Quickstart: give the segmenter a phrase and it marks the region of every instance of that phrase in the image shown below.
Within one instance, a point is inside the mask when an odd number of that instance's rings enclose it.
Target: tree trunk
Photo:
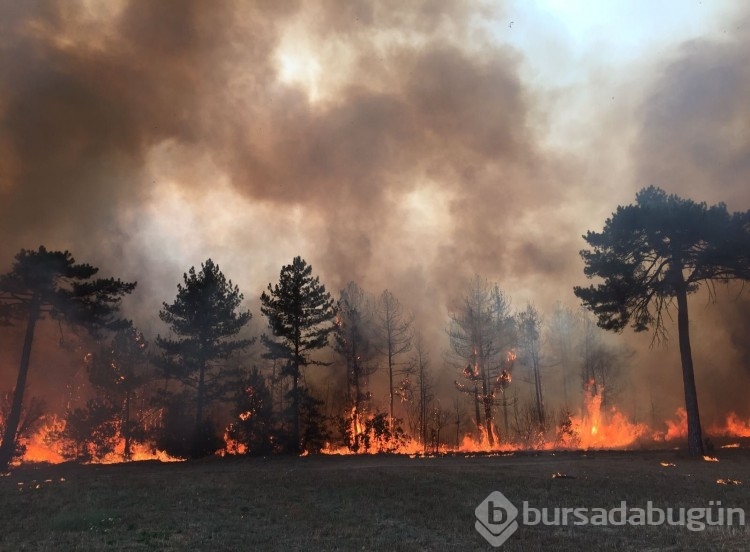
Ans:
[[[678,310],[678,326],[679,344],[682,367],[685,402],[688,426],[688,451],[691,456],[702,456],[704,452],[700,419],[691,348],[689,332],[689,324],[686,286],[682,281],[678,286],[677,296]]]
[[[482,401],[484,405],[485,417],[485,423],[488,442],[490,446],[494,446],[493,424],[492,405],[492,398],[490,395],[488,380],[488,376],[485,372],[483,379],[483,394]],[[483,374],[484,372],[484,366],[483,368]]]
[[[480,403],[478,387],[475,381],[474,388],[474,397],[475,411],[476,423],[479,434],[481,440],[481,430],[482,424],[480,408]]]
[[[510,433],[509,428],[508,403],[507,398],[504,391],[502,391],[503,399],[503,414],[504,430],[504,434],[502,437],[507,443],[510,439],[509,438]]]
[[[360,391],[359,368],[355,359],[354,364],[354,410],[353,414],[354,432],[354,446],[355,452],[359,452],[359,448],[360,426],[359,422],[360,416]]]
[[[393,385],[393,367],[392,348],[391,339],[389,335],[388,348],[388,363],[389,385],[389,426],[390,434],[393,435],[393,429],[394,425],[393,421],[394,415],[394,408]]]
[[[299,393],[298,389],[299,381],[299,372],[297,367],[293,375],[292,400],[292,411],[293,415],[292,436],[292,448],[291,452],[298,454],[301,452],[300,447],[300,414]]]
[[[420,359],[419,364],[420,390],[420,422],[421,438],[424,450],[427,451],[427,387],[424,372],[424,365]]]
[[[533,368],[536,394],[536,403],[537,415],[541,430],[545,427],[545,414],[540,369],[538,359],[534,358],[533,363],[534,364]]]
[[[27,324],[19,370],[10,413],[6,421],[2,444],[0,446],[0,473],[7,471],[15,452],[18,427],[21,419],[23,401],[29,367],[35,327],[40,315],[40,299],[36,293],[31,299]]]
[[[205,387],[205,362],[201,362],[197,389],[196,404],[196,413],[194,429],[194,437],[192,447],[195,452],[201,452],[202,454],[203,447],[201,443],[203,436],[202,428]]]
[[[127,389],[125,397],[125,409],[123,429],[124,443],[124,450],[123,455],[125,459],[129,460],[132,456],[131,451],[130,410],[131,391]]]

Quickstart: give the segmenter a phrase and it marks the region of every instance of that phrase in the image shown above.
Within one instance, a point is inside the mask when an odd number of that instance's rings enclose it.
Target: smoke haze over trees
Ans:
[[[585,231],[598,228],[617,205],[630,202],[638,189],[651,184],[695,201],[726,202],[730,212],[750,209],[748,150],[750,139],[746,102],[750,89],[748,13],[721,2],[657,13],[639,27],[638,46],[589,33],[604,46],[592,47],[557,14],[542,12],[539,3],[434,2],[395,4],[246,3],[181,1],[104,3],[97,8],[76,1],[3,2],[0,14],[0,273],[7,273],[18,250],[44,244],[51,250],[66,250],[137,286],[122,310],[150,340],[166,332],[153,307],[174,300],[174,287],[186,268],[212,257],[245,293],[251,335],[264,332],[258,294],[296,254],[310,262],[334,296],[352,280],[373,294],[388,288],[413,315],[436,376],[432,391],[449,405],[462,367],[445,362],[447,321],[476,273],[501,286],[516,307],[534,303],[549,326],[555,305],[576,310],[572,286],[586,284],[579,255]],[[750,299],[720,289],[716,308],[702,309],[706,294],[692,296],[695,330],[693,348],[704,417],[722,414],[728,407],[750,417],[747,394],[750,389]],[[628,362],[638,415],[645,418],[652,387],[663,418],[682,402],[675,347],[649,351],[649,336],[606,336],[613,348],[626,344],[636,353]],[[44,328],[38,338],[38,362],[55,364],[60,379],[29,376],[33,394],[44,398],[50,410],[63,412],[67,404],[56,392],[70,381],[85,380],[79,351],[61,354],[57,328]],[[569,408],[577,405],[581,384],[579,351],[563,334],[548,361],[567,365],[564,387],[556,367],[541,373],[545,389],[564,390]],[[0,391],[14,386],[23,329],[14,326],[0,330]],[[370,383],[381,398],[388,384],[382,365]],[[325,393],[325,374],[308,376]],[[252,349],[247,364],[260,363],[260,352]]]

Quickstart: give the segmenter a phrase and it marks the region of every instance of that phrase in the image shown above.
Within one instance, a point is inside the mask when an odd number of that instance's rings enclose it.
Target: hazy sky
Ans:
[[[499,283],[519,308],[530,300],[546,311],[558,300],[576,307],[572,286],[584,283],[579,255],[585,230],[598,229],[618,204],[632,202],[637,189],[652,184],[703,202],[726,201],[730,210],[750,210],[750,114],[750,49],[746,14],[729,1],[511,1],[337,2],[69,1],[0,2],[0,266],[7,267],[20,247],[65,248],[109,274],[140,281],[126,308],[144,328],[154,328],[160,302],[172,299],[182,272],[211,256],[254,303],[262,290],[295,255],[304,256],[334,293],[352,279],[373,293],[388,287],[415,313],[424,331],[441,348],[447,316],[475,272]],[[710,349],[721,348],[721,371],[729,367],[748,384],[747,307],[730,297],[711,313]],[[679,383],[676,351],[644,353],[642,366],[671,362],[663,381]],[[716,377],[719,366],[700,367],[710,384],[737,390],[735,375]],[[716,356],[696,336],[699,361],[709,365]]]

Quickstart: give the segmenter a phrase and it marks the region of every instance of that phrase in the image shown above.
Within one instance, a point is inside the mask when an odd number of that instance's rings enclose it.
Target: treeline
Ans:
[[[466,432],[492,446],[510,440],[534,448],[569,423],[568,407],[575,407],[584,387],[590,386],[609,397],[617,390],[625,354],[607,345],[592,320],[560,305],[545,322],[533,304],[516,313],[500,288],[476,276],[446,327],[450,350],[445,362],[456,391],[448,406],[436,396],[436,371],[426,343],[415,327],[414,318],[388,289],[373,298],[352,281],[334,298],[300,256],[281,269],[279,278],[260,295],[260,310],[268,329],[256,340],[247,330],[253,314],[243,307],[244,296],[211,259],[185,273],[172,303],[164,303],[158,314],[167,331],[150,342],[132,322],[118,316],[121,301],[137,284],[96,278],[97,268],[76,262],[70,253],[40,249],[20,251],[10,272],[0,277],[2,322],[27,325],[16,387],[6,394],[1,417],[3,440],[0,459],[5,464],[24,453],[24,438],[37,431],[46,411],[38,398],[24,398],[37,322],[44,319],[86,330],[84,364],[88,388],[71,397],[62,421],[46,438],[56,440],[64,457],[85,461],[119,452],[128,459],[135,445],[147,444],[176,457],[196,458],[222,451],[250,454],[318,452],[325,446],[345,448],[353,452],[393,452],[409,442],[428,450],[449,443],[457,446]],[[548,376],[555,382],[559,410],[549,414],[543,383]],[[378,397],[372,379],[376,371],[387,386]],[[514,391],[512,373],[527,384]],[[249,364],[249,349],[262,352]],[[314,381],[327,381],[325,391]]]
[[[717,283],[750,280],[750,211],[730,214],[723,203],[708,207],[649,186],[638,193],[634,204],[616,209],[600,233],[590,231],[583,237],[591,248],[581,251],[585,275],[599,282],[573,290],[597,321],[560,305],[545,318],[531,303],[514,312],[509,297],[496,285],[476,276],[447,322],[448,352],[439,372],[410,315],[388,290],[373,298],[352,281],[334,298],[303,259],[296,257],[259,298],[267,329],[260,337],[261,359],[248,363],[248,352],[256,340],[247,329],[253,315],[242,307],[244,296],[211,259],[185,274],[172,303],[164,303],[158,314],[168,331],[149,342],[133,323],[119,316],[120,303],[137,285],[111,278],[97,278],[98,268],[76,262],[68,251],[21,250],[9,273],[0,276],[0,324],[24,326],[16,384],[1,403],[0,471],[24,452],[24,438],[34,433],[46,410],[40,399],[25,396],[38,322],[44,320],[83,329],[92,341],[84,360],[88,382],[85,404],[74,397],[56,431],[66,457],[81,459],[101,456],[121,445],[126,458],[136,443],[148,443],[179,457],[200,457],[228,448],[249,454],[317,452],[327,445],[356,452],[399,450],[407,440],[425,448],[460,442],[462,434],[471,433],[492,448],[500,441],[534,447],[551,438],[563,443],[575,439],[569,409],[576,409],[584,388],[606,406],[622,388],[628,352],[607,344],[601,330],[653,331],[655,341],[666,340],[670,308],[676,309],[690,454],[701,455],[703,447],[691,348],[687,297],[706,283],[712,297]],[[436,392],[440,374],[455,377],[453,401]],[[373,394],[372,378],[380,370],[386,396]],[[314,372],[327,373],[325,389],[315,383]],[[544,389],[555,388],[552,400]]]

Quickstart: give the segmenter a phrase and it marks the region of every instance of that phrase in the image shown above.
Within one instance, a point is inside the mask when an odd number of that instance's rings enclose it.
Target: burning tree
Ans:
[[[390,427],[393,431],[394,419],[394,396],[398,390],[394,385],[394,375],[404,375],[410,372],[409,368],[398,370],[396,366],[398,356],[410,351],[412,347],[412,327],[413,317],[405,315],[402,306],[396,297],[390,291],[386,290],[380,296],[376,310],[376,321],[375,330],[377,334],[377,346],[386,357],[388,370],[389,408]]]
[[[374,362],[373,330],[372,325],[371,308],[364,291],[354,282],[350,282],[342,291],[336,307],[337,318],[334,333],[334,347],[345,363],[347,376],[347,383],[351,408],[351,432],[350,447],[356,452],[360,445],[360,438],[365,432],[362,416],[363,405],[372,397],[365,390],[368,376],[376,372],[377,366]]]
[[[43,400],[36,397],[31,397],[23,407],[17,431],[16,445],[13,458],[20,458],[25,454],[26,450],[25,441],[35,433],[44,423],[46,416],[45,417],[46,404]],[[0,434],[3,434],[5,430],[5,422],[9,417],[10,412],[13,402],[13,397],[14,393],[11,391],[0,394]]]
[[[579,352],[581,359],[581,382],[585,395],[602,395],[602,405],[611,407],[614,398],[621,389],[622,385],[623,365],[625,359],[632,354],[626,347],[615,347],[605,342],[602,335],[603,330],[597,326],[594,320],[584,312],[581,316],[581,333],[579,347]]]
[[[510,350],[515,338],[515,324],[510,308],[510,302],[497,285],[490,287],[486,281],[476,275],[459,311],[452,315],[448,331],[452,350],[461,359],[467,363],[461,374],[469,383],[454,382],[460,391],[472,396],[474,402],[477,428],[480,433],[486,433],[489,444],[494,445],[493,409],[496,402],[496,392],[501,390],[501,400],[504,400],[504,390],[510,382]],[[484,423],[482,423],[480,408],[484,411]]]
[[[175,339],[157,337],[156,342],[164,354],[162,367],[167,377],[174,377],[184,385],[184,392],[171,396],[169,406],[174,410],[165,417],[167,445],[175,454],[197,456],[213,453],[218,440],[214,426],[205,416],[208,407],[217,401],[226,399],[237,389],[239,373],[228,368],[226,361],[237,352],[243,350],[253,343],[255,339],[236,339],[238,334],[252,318],[251,312],[238,310],[243,299],[238,287],[228,280],[212,260],[208,259],[197,272],[194,266],[183,277],[184,285],[178,283],[178,293],[173,304],[164,303],[159,316],[179,338]],[[177,445],[172,441],[179,436],[182,417],[191,410],[194,417],[189,441]]]
[[[261,295],[261,311],[267,318],[275,340],[264,334],[261,339],[267,350],[265,357],[285,362],[281,375],[292,378],[292,388],[290,392],[292,424],[291,447],[293,452],[301,452],[301,417],[303,410],[307,412],[317,412],[311,402],[312,398],[303,393],[300,383],[303,367],[322,363],[311,358],[312,353],[325,347],[328,343],[328,337],[333,328],[332,322],[334,318],[333,300],[317,276],[312,276],[312,267],[299,257],[294,257],[292,264],[282,267],[278,284],[273,286],[269,283],[268,292]]]
[[[18,431],[22,416],[24,395],[30,364],[32,349],[37,322],[47,317],[56,320],[84,327],[95,335],[102,328],[116,329],[123,326],[123,321],[116,317],[122,297],[133,291],[137,283],[125,283],[115,279],[93,279],[99,269],[88,264],[77,264],[69,251],[49,251],[41,245],[38,250],[22,250],[17,254],[10,272],[0,276],[0,310],[9,320],[26,320],[26,329],[12,405],[4,425],[3,440],[0,446],[0,472],[6,471],[16,451]]]
[[[691,455],[700,455],[704,452],[690,340],[687,296],[697,291],[704,282],[712,293],[714,282],[727,282],[734,279],[750,280],[750,212],[729,214],[724,203],[711,206],[667,194],[659,188],[649,187],[637,192],[635,205],[621,206],[606,220],[603,232],[589,232],[583,237],[592,249],[581,251],[587,278],[599,277],[605,281],[601,284],[575,288],[575,293],[598,318],[598,324],[607,330],[622,331],[629,323],[635,331],[654,330],[654,341],[667,338],[664,317],[676,300],[678,333],[688,425],[688,447]]]
[[[110,420],[114,429],[113,442],[123,441],[123,456],[127,459],[131,457],[133,441],[145,438],[144,419],[145,398],[142,392],[145,385],[152,377],[147,349],[149,345],[140,331],[128,321],[128,326],[116,332],[110,342],[85,358],[88,379],[97,392],[98,400],[93,403],[95,410],[102,415],[110,410]],[[86,417],[82,411],[75,415],[79,422],[86,420],[96,420],[96,416]],[[85,441],[87,431],[81,430],[81,435]],[[96,456],[101,455],[112,450],[102,450]]]
[[[259,455],[275,452],[276,430],[273,417],[272,398],[271,393],[262,374],[255,367],[244,379],[236,400],[234,414],[235,420],[227,429],[228,437],[242,446],[242,453],[253,455]]]

